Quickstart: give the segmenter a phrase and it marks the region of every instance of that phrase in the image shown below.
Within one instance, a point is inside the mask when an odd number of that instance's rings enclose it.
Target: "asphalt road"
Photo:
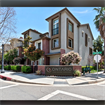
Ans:
[[[55,86],[57,85],[53,86],[39,85],[32,84],[28,84],[12,82],[3,80],[0,79],[0,100],[105,100],[105,82],[98,83],[96,84],[84,85],[68,86],[64,85],[66,86],[61,85]]]

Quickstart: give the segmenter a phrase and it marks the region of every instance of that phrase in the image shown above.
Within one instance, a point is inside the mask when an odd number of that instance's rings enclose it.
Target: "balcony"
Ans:
[[[53,35],[59,34],[59,27],[58,27],[54,29],[53,30]]]

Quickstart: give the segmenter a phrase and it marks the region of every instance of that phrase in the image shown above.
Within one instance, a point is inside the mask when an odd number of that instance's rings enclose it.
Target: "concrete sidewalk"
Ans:
[[[67,86],[72,85],[76,85],[87,84],[100,82],[105,80],[105,72],[104,74],[102,70],[102,72],[98,72],[99,79],[98,77],[97,79],[97,73],[92,74],[88,74],[88,73],[84,76],[79,77],[61,76],[51,76],[37,75],[33,73],[29,74],[27,74],[19,72],[5,71],[5,73],[0,73],[0,78],[7,80],[13,81],[16,82],[28,83],[33,84],[52,85],[69,85]]]

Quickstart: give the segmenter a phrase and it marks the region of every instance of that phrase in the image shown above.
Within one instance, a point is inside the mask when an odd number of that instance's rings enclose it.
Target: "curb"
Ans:
[[[10,81],[23,83],[34,84],[46,85],[50,85],[52,84],[40,83],[29,82],[18,80],[5,76],[0,75],[0,78],[6,80]]]
[[[12,79],[12,78],[0,75],[0,78],[6,80],[11,81]]]
[[[89,84],[101,82],[105,80],[105,77],[104,79],[98,80],[87,82],[79,83],[73,84],[71,85],[76,85]]]

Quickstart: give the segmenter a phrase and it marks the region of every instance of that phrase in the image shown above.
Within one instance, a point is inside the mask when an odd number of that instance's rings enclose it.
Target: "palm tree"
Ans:
[[[95,16],[94,23],[96,27],[96,30],[97,28],[99,32],[100,31],[101,36],[104,40],[104,58],[105,56],[105,36],[104,38],[105,32],[105,27],[104,29],[105,25],[105,7],[97,7],[99,8],[94,8],[95,11],[97,11],[98,15]],[[104,59],[104,74],[105,72],[105,57]]]
[[[99,29],[100,18],[101,20],[102,18],[102,22],[105,23],[105,16],[104,18],[105,14],[104,16],[105,11],[105,7],[100,7],[92,9],[96,11],[97,11],[98,15],[95,16],[94,23],[97,29]]]

